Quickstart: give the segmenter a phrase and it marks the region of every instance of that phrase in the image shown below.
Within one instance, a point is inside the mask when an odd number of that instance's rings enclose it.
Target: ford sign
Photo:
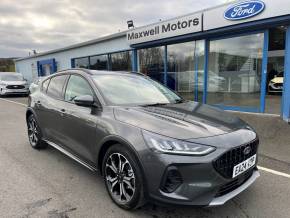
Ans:
[[[265,3],[261,1],[255,0],[251,1],[244,1],[234,5],[230,7],[226,10],[224,14],[224,18],[228,20],[240,20],[248,18],[255,16],[259,14],[263,11],[265,7]]]

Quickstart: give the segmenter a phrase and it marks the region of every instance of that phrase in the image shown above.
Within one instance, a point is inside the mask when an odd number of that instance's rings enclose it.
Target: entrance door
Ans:
[[[209,43],[208,66],[207,75],[207,94],[206,98],[208,104],[215,105],[224,109],[254,112],[261,112],[261,95],[264,91],[261,85],[262,81],[263,56],[264,40],[264,33],[256,33],[254,34],[245,35],[236,37],[211,40]]]
[[[269,49],[268,53],[267,76],[267,80],[266,85],[267,89],[265,109],[265,113],[276,114],[281,114],[281,107],[283,88],[284,72],[285,42],[286,28],[282,26],[274,28],[269,30]]]

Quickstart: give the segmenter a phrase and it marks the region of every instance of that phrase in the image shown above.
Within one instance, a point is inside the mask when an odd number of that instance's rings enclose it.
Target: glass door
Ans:
[[[263,94],[262,77],[264,77],[262,73],[263,63],[264,33],[257,33],[255,34],[245,35],[236,37],[212,40],[209,43],[207,79],[206,95],[207,103],[212,105],[216,105],[225,109],[240,110],[242,111],[261,112],[261,94]]]

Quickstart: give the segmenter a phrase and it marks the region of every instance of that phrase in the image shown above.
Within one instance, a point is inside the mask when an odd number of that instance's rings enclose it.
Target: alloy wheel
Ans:
[[[38,134],[39,134],[36,121],[34,117],[32,117],[29,119],[28,126],[28,132],[29,140],[32,146],[36,146],[38,142],[39,138],[38,140]]]
[[[105,177],[109,191],[110,191],[112,197],[118,202],[122,204],[128,203],[132,198],[134,196],[135,190],[135,175],[131,165],[128,160],[125,156],[119,153],[112,153],[108,158],[106,162],[105,171]]]

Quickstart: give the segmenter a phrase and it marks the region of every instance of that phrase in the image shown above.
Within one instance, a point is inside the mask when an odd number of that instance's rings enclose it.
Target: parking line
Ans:
[[[28,105],[18,102],[9,100],[1,98],[0,99],[1,100],[8,102],[13,103],[23,106],[27,107],[26,106]]]
[[[277,175],[288,178],[290,178],[290,174],[288,174],[274,170],[260,166],[258,166],[258,169],[263,171],[271,173]],[[6,101],[12,103],[17,104],[19,105],[24,106],[26,107],[27,105],[25,104],[13,101],[1,98],[0,99],[1,100]]]
[[[277,175],[288,178],[290,178],[290,175],[282,172],[277,171],[267,168],[259,166],[258,165],[258,169],[263,171],[271,173]]]

